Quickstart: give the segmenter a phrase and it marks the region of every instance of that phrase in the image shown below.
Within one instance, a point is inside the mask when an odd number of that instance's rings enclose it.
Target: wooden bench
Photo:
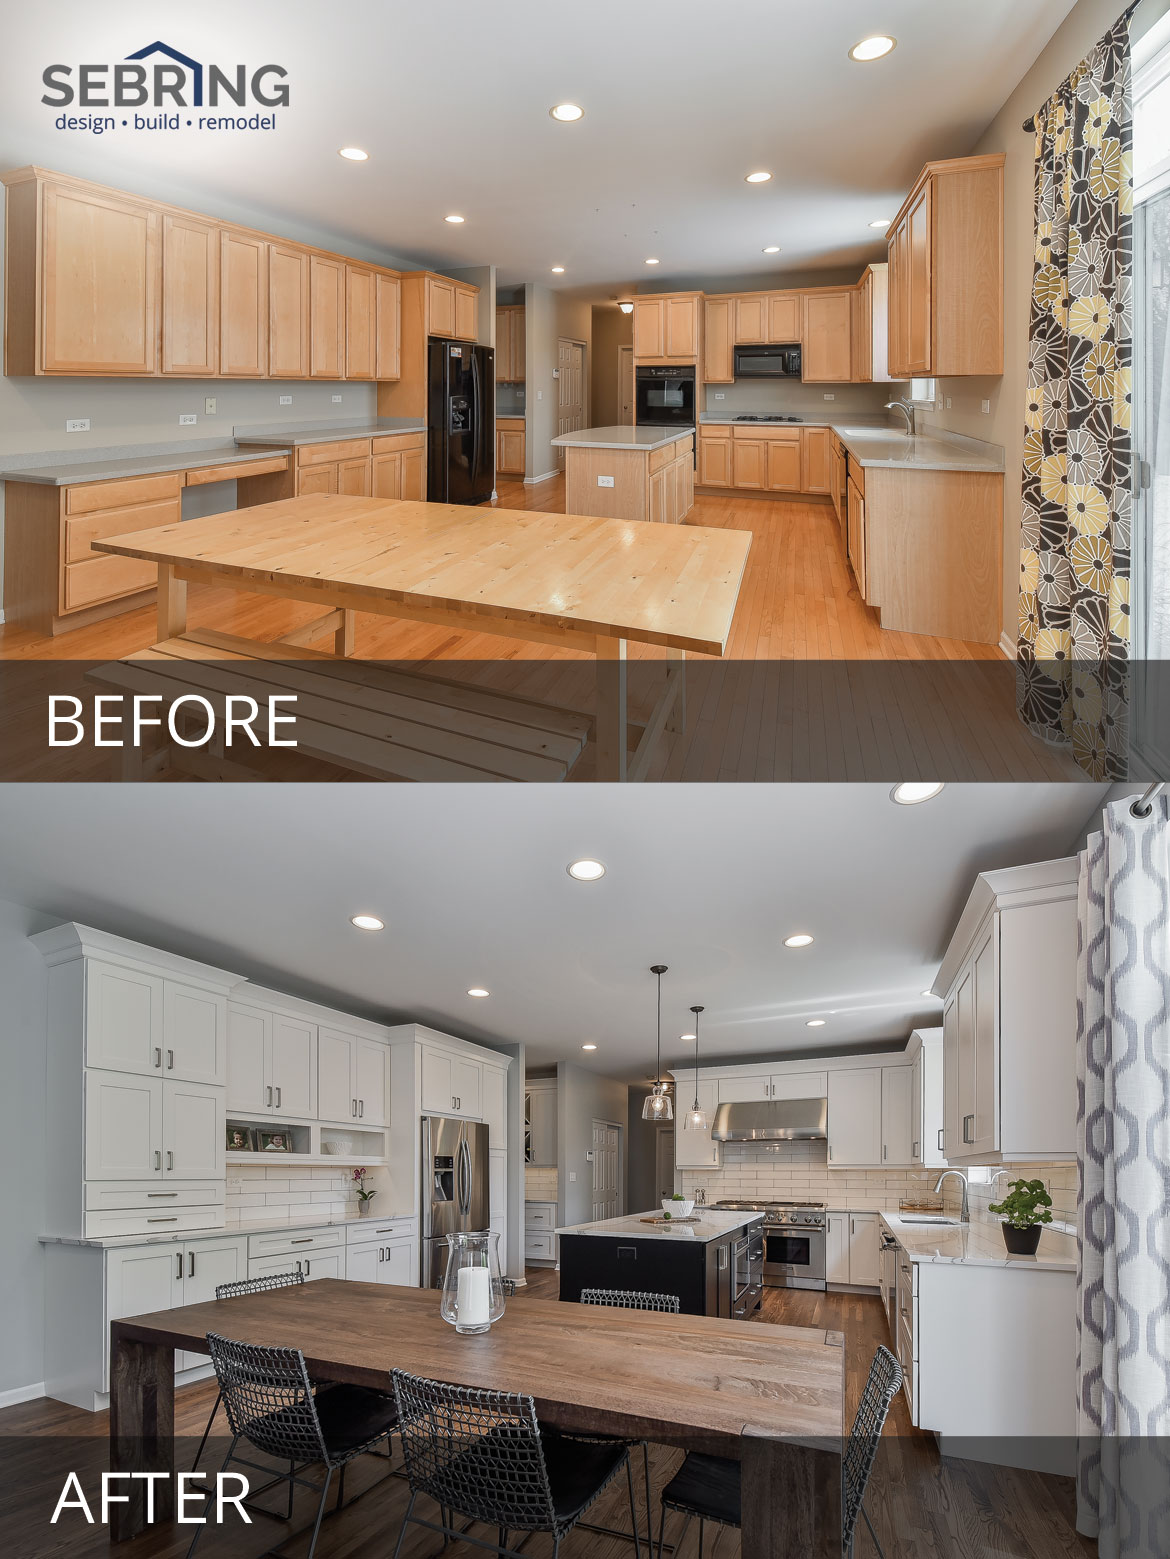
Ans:
[[[265,644],[212,630],[198,628],[125,658],[93,669],[89,679],[126,695],[161,694],[165,705],[184,694],[198,694],[210,702],[221,730],[225,696],[232,693],[264,701],[269,695],[295,693],[296,726],[283,726],[281,735],[296,738],[297,748],[288,750],[375,780],[563,782],[579,759],[593,728],[591,717],[510,694],[376,664],[345,659],[284,642]],[[118,778],[146,778],[170,768],[199,777],[233,780],[264,778],[247,761],[262,752],[277,763],[283,750],[255,749],[246,738],[230,747],[190,748],[169,741],[163,728],[162,745],[150,753],[131,748],[118,749]]]

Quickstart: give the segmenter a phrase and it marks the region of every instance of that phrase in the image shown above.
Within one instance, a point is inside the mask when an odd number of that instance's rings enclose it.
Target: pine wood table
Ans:
[[[306,1285],[184,1307],[111,1323],[110,1471],[173,1472],[174,1348],[199,1350],[211,1330],[238,1341],[302,1350],[312,1377],[385,1388],[392,1367],[449,1383],[531,1394],[542,1421],[566,1431],[609,1433],[738,1458],[743,1476],[742,1559],[791,1559],[840,1555],[841,1457],[844,1429],[844,1350],[842,1334],[815,1329],[620,1310],[522,1298],[509,1299],[505,1316],[484,1336],[459,1338],[440,1316],[438,1292],[325,1278]],[[116,1542],[134,1536],[146,1526],[141,1481],[134,1481],[131,1505],[111,1508],[112,1536]],[[171,1520],[174,1502],[167,1482],[156,1484],[156,1518]]]
[[[355,612],[363,611],[471,632],[484,632],[593,653],[600,661],[596,734],[598,779],[643,778],[656,740],[684,721],[682,661],[688,651],[719,657],[725,653],[751,539],[749,532],[693,526],[667,526],[596,517],[331,495],[300,497],[93,542],[95,550],[158,563],[158,640],[172,640],[186,632],[186,583],[200,582],[322,604],[330,610],[281,642],[294,647],[332,630],[337,654],[353,654]],[[666,687],[631,758],[627,733],[625,655],[628,641],[667,649]]]

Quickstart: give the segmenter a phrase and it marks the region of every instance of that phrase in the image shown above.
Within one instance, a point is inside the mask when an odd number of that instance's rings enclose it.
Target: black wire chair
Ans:
[[[553,1559],[557,1558],[562,1541],[619,1472],[625,1467],[636,1553],[640,1553],[633,1479],[628,1449],[624,1442],[592,1443],[575,1440],[538,1426],[533,1397],[443,1384],[395,1370],[391,1374],[411,1495],[393,1555],[397,1559],[411,1522],[443,1534],[444,1548],[452,1537],[511,1559],[526,1559],[508,1545],[510,1533],[548,1532],[553,1538]],[[420,1493],[437,1501],[442,1518],[438,1524],[414,1512]],[[480,1523],[497,1527],[497,1542],[470,1535],[470,1528]],[[456,1515],[466,1518],[466,1526],[454,1526]]]
[[[288,1463],[288,1471],[271,1480],[289,1483],[288,1515],[290,1519],[296,1487],[311,1488],[320,1495],[307,1558],[313,1557],[334,1473],[339,1473],[337,1507],[343,1503],[346,1464],[388,1439],[398,1425],[394,1401],[390,1394],[365,1387],[337,1383],[315,1395],[301,1351],[289,1349],[267,1348],[233,1341],[209,1332],[206,1339],[233,1439],[220,1471],[234,1463],[272,1474],[273,1468],[236,1453],[240,1441],[275,1460]],[[299,1475],[318,1463],[325,1467],[325,1479],[320,1485]],[[197,1527],[187,1554],[190,1559],[204,1527]],[[203,1514],[205,1518],[213,1496],[209,1490]]]
[[[304,1285],[305,1275],[299,1270],[249,1279],[244,1279],[217,1285],[215,1292],[216,1300],[220,1300],[292,1286]],[[205,1448],[222,1400],[222,1390],[219,1389],[190,1471],[196,1471]]]
[[[678,1314],[680,1310],[679,1296],[647,1292],[588,1287],[581,1290],[579,1302],[582,1304]],[[630,1451],[642,1448],[646,1512],[646,1539],[648,1550],[653,1550],[652,1505],[648,1440],[624,1440]],[[591,1526],[587,1529],[628,1540],[630,1535],[609,1528]],[[598,1443],[620,1437],[591,1436]],[[585,1440],[585,1436],[573,1436]]]
[[[864,1519],[880,1559],[885,1557],[863,1500],[891,1403],[902,1385],[903,1373],[894,1355],[883,1346],[877,1350],[842,1459],[842,1515],[841,1550],[846,1559],[852,1559],[859,1516]],[[680,1547],[693,1518],[699,1519],[699,1559],[702,1559],[705,1523],[738,1528],[741,1524],[740,1464],[735,1460],[690,1452],[662,1495],[657,1555],[661,1559],[666,1510],[678,1511],[687,1519],[675,1550]]]

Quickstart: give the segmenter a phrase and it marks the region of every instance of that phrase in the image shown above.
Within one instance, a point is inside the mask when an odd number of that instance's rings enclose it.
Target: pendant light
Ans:
[[[692,1006],[690,1010],[695,1016],[695,1056],[696,1060],[695,1075],[695,1093],[693,1106],[687,1117],[687,1125],[694,1130],[706,1131],[709,1126],[708,1116],[700,1106],[698,1091],[699,1085],[699,1015],[705,1010],[703,1006]]]
[[[643,1120],[658,1121],[669,1121],[673,1119],[672,1103],[661,1076],[661,978],[669,966],[661,965],[651,966],[651,972],[657,977],[658,985],[657,1008],[657,1043],[655,1080],[651,1092],[644,1101],[642,1115]]]

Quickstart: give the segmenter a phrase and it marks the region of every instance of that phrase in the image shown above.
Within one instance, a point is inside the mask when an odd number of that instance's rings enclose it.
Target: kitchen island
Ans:
[[[652,1211],[558,1229],[560,1257],[560,1299],[578,1302],[583,1288],[594,1287],[678,1295],[681,1312],[745,1320],[760,1302],[762,1212],[727,1212],[698,1207],[695,1221],[645,1222],[657,1215]]]
[[[694,505],[694,430],[648,426],[611,426],[566,433],[552,440],[553,448],[564,448],[566,481],[565,504],[566,513],[674,524],[681,523]]]

